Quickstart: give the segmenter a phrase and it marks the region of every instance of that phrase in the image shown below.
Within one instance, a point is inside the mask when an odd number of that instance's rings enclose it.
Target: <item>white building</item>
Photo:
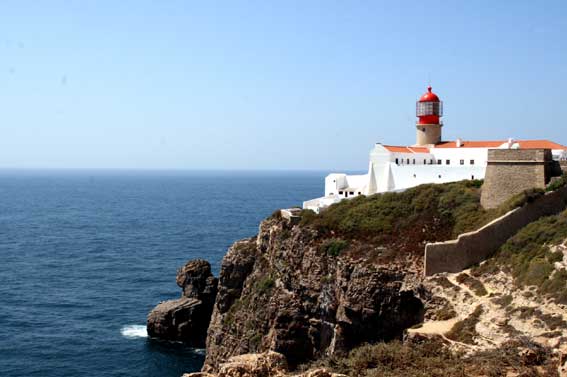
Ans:
[[[391,191],[399,191],[425,183],[442,183],[473,179],[484,179],[489,149],[550,149],[555,159],[567,159],[567,147],[547,140],[516,140],[510,139],[502,141],[464,141],[459,139],[451,142],[441,141],[442,129],[443,125],[440,119],[443,108],[442,103],[429,87],[427,92],[417,101],[416,114],[419,119],[416,125],[417,136],[415,146],[393,146],[377,143],[370,153],[368,173],[363,175],[348,175],[340,173],[329,174],[325,179],[325,196],[302,203],[304,208],[313,210],[318,213],[321,209],[347,198]]]

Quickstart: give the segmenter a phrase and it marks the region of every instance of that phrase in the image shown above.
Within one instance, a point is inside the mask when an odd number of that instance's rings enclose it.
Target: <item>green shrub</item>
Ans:
[[[552,264],[545,259],[541,258],[536,258],[528,262],[527,267],[520,276],[525,284],[532,285],[541,285],[547,280],[554,268]]]
[[[281,211],[280,209],[276,210],[267,218],[272,219],[280,219],[282,218]]]
[[[275,280],[270,276],[265,276],[257,282],[255,286],[258,293],[263,295],[271,292],[275,285]]]
[[[451,304],[447,302],[444,306],[435,313],[434,319],[439,321],[443,321],[451,319],[456,317],[457,315],[452,305]]]
[[[560,214],[542,218],[526,226],[510,239],[497,251],[493,257],[480,266],[473,269],[475,274],[489,273],[494,270],[503,269],[510,270],[518,286],[535,285],[539,294],[545,294],[561,303],[567,303],[567,272],[563,269],[556,271],[554,267],[554,263],[563,259],[562,252],[550,252],[550,246],[559,244],[567,240],[567,210]]]
[[[446,335],[447,338],[464,343],[470,344],[474,344],[474,338],[477,334],[475,327],[479,320],[483,312],[482,308],[479,304],[475,309],[468,317],[463,320],[456,323],[453,327]]]
[[[257,350],[261,343],[263,337],[262,334],[258,333],[255,333],[254,335],[249,338],[249,343],[251,347],[253,350]]]
[[[547,254],[547,258],[550,263],[561,262],[563,259],[563,253],[559,251],[551,253],[551,252]]]
[[[400,234],[415,238],[418,245],[424,241],[440,241],[455,237],[461,233],[474,230],[511,209],[534,199],[542,193],[533,190],[519,195],[505,203],[505,207],[492,210],[484,210],[480,204],[480,186],[483,181],[463,181],[444,184],[427,184],[408,189],[402,192],[389,192],[367,196],[361,196],[332,205],[317,214],[308,210],[302,211],[301,225],[312,227],[324,234],[336,234],[344,238],[398,239]]]
[[[560,178],[553,181],[546,187],[546,191],[554,191],[567,185],[567,175],[565,172]]]
[[[385,343],[370,344],[363,345],[353,350],[345,357],[331,356],[325,357],[311,364],[300,366],[301,371],[310,368],[325,367],[333,372],[345,374],[354,377],[441,377],[492,376],[520,375],[525,376],[557,376],[557,362],[549,348],[543,347],[527,339],[522,338],[518,340],[504,343],[500,347],[467,355],[458,352],[452,353],[442,341],[433,339],[403,343],[396,341]],[[522,359],[520,351],[527,349],[532,350],[535,357],[528,362]]]
[[[511,295],[504,295],[502,296],[493,298],[491,301],[496,304],[499,305],[504,308],[509,306],[511,304],[513,300],[513,296]]]
[[[326,253],[327,255],[335,257],[339,256],[344,249],[348,246],[348,242],[344,240],[338,239],[327,239],[329,240],[325,240],[321,246],[322,251]]]
[[[488,294],[483,284],[478,280],[465,273],[460,273],[456,278],[457,282],[461,283],[459,284],[464,284],[470,289],[478,296],[484,296]]]

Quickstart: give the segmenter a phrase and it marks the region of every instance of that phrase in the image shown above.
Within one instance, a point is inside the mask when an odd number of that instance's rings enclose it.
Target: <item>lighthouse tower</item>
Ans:
[[[439,118],[443,115],[443,103],[436,94],[432,92],[431,86],[428,87],[428,92],[421,96],[421,97],[416,104],[416,115],[419,119],[416,125],[417,130],[416,145],[422,146],[436,144],[441,142],[441,133],[442,123]]]

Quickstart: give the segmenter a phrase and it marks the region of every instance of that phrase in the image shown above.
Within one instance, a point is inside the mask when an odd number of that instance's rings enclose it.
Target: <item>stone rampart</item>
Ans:
[[[484,208],[495,208],[513,196],[531,188],[545,188],[547,182],[552,174],[552,156],[550,150],[540,149],[527,150],[517,149],[492,149],[488,151],[488,157],[484,183],[482,189],[481,203]]]
[[[440,272],[459,272],[484,260],[491,255],[512,236],[523,227],[543,216],[547,216],[559,213],[567,207],[567,186],[546,194],[533,201],[513,210],[475,231],[462,234],[455,240],[427,244],[425,250],[425,275],[429,276]]]

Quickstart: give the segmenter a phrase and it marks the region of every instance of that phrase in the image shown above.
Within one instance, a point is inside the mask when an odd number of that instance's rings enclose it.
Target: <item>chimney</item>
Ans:
[[[461,138],[457,138],[456,141],[456,147],[458,148],[462,147],[462,140]]]
[[[508,143],[507,147],[508,145],[508,149],[511,149],[514,143],[514,142],[513,138],[508,138],[507,145]]]

